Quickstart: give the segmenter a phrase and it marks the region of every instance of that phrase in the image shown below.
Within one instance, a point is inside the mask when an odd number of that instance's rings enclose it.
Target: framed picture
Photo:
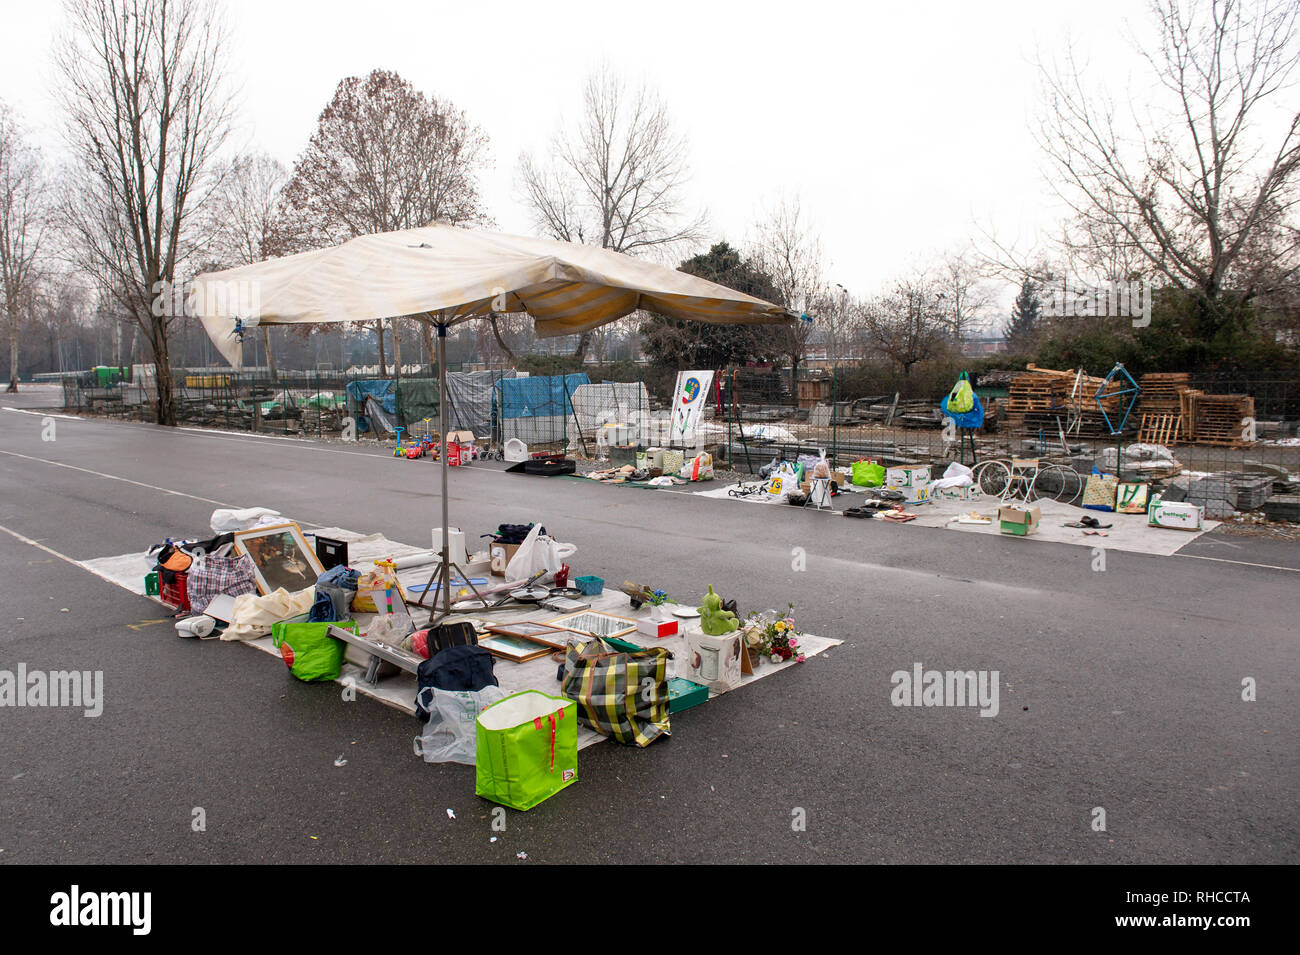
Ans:
[[[314,586],[317,579],[324,571],[314,551],[308,545],[297,523],[287,522],[282,524],[268,525],[234,533],[234,553],[249,556],[254,564],[259,592],[264,595],[271,593],[280,588],[293,592]]]
[[[478,645],[488,650],[493,656],[521,663],[551,654],[555,648],[551,645],[539,643],[526,637],[493,633],[479,637]]]
[[[582,611],[548,621],[553,626],[601,637],[619,637],[635,632],[637,624],[636,620],[596,611]]]
[[[569,631],[544,623],[526,621],[511,623],[490,623],[484,628],[491,634],[506,637],[516,637],[545,645],[554,649],[564,649]]]

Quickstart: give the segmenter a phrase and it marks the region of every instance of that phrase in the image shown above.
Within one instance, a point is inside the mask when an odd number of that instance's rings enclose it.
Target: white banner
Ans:
[[[714,371],[685,371],[679,372],[674,393],[673,412],[670,437],[670,441],[693,445],[697,427],[702,419],[713,377]]]

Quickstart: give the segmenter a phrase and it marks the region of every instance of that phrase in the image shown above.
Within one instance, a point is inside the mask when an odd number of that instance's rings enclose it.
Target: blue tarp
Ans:
[[[498,420],[503,419],[538,417],[564,417],[570,413],[570,404],[573,392],[578,386],[591,383],[585,372],[560,376],[534,377],[504,379],[499,382],[493,396],[493,414]]]
[[[364,410],[364,399],[368,396],[373,396],[380,400],[383,410],[390,414],[396,414],[396,395],[393,381],[388,379],[353,380],[347,384],[347,392],[349,399],[359,407]]]

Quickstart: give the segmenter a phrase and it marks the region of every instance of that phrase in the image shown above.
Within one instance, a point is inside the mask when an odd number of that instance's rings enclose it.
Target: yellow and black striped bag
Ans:
[[[569,646],[566,656],[562,695],[578,703],[578,722],[619,742],[644,747],[663,735],[670,735],[669,696],[667,681],[667,664],[670,654],[665,648],[648,648],[633,652],[623,652],[603,640],[597,638],[580,644]]]

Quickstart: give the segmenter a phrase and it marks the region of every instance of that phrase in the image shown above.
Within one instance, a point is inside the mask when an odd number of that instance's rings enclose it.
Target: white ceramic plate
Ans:
[[[689,607],[677,606],[672,612],[674,616],[683,619],[690,619],[699,618],[701,615],[697,608]]]

